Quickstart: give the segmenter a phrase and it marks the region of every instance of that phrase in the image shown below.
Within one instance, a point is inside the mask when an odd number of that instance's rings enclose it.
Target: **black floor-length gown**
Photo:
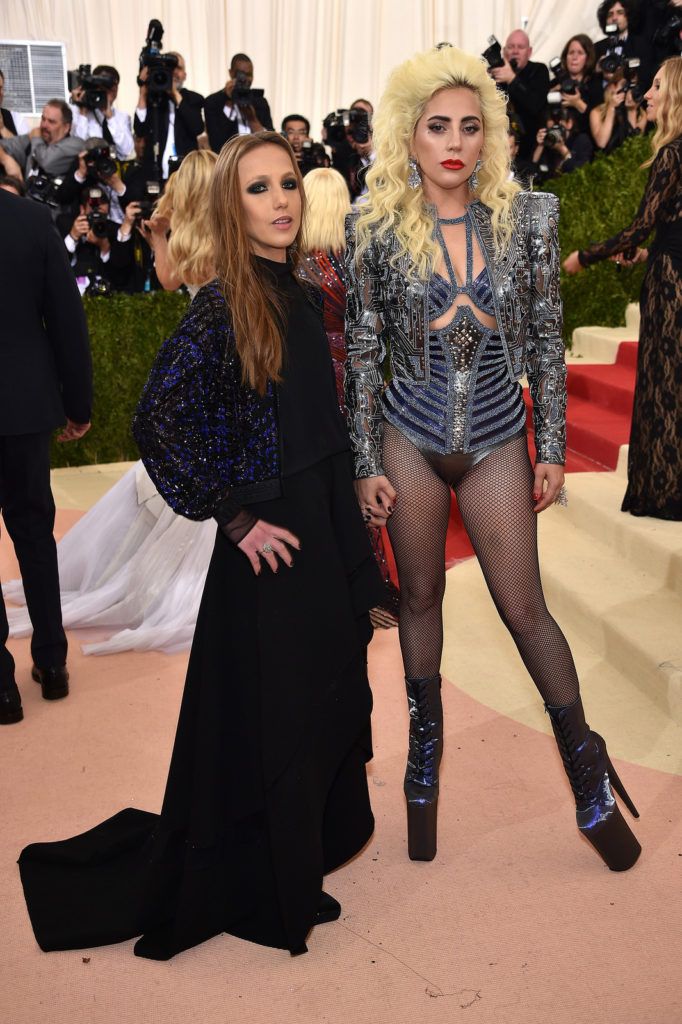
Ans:
[[[285,267],[262,262],[290,298],[287,361],[279,400],[285,490],[281,498],[248,505],[256,516],[291,530],[302,541],[292,566],[255,575],[246,556],[219,530],[198,617],[165,796],[160,815],[129,808],[78,837],[26,847],[19,861],[28,908],[38,943],[45,950],[91,947],[139,936],[136,955],[164,960],[223,931],[260,943],[292,950],[300,948],[316,917],[324,875],[360,851],[374,830],[366,779],[366,762],[371,756],[371,696],[366,673],[366,645],[372,632],[367,615],[382,588],[353,491],[347,438],[338,412],[327,345],[319,317]],[[311,381],[317,385],[315,402],[308,399]],[[311,432],[309,416],[323,429]]]
[[[652,165],[645,194],[637,216],[630,226],[605,242],[592,245],[581,251],[581,262],[587,265],[643,245],[652,231],[656,232],[640,297],[641,317],[637,372],[628,460],[628,485],[621,509],[637,516],[650,516],[673,520],[682,520],[682,140],[682,136],[661,149]]]

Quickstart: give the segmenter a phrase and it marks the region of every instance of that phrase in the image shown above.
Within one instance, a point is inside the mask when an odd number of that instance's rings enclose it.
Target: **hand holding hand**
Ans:
[[[536,463],[533,489],[534,511],[538,514],[556,501],[564,484],[565,475],[563,465]]]
[[[397,495],[395,490],[386,476],[383,475],[361,479],[354,482],[356,494],[364,520],[369,525],[378,527],[385,526],[395,506]]]
[[[272,571],[276,573],[280,567],[277,556],[290,568],[293,564],[293,558],[287,545],[300,551],[300,542],[297,537],[285,529],[259,519],[256,523],[242,539],[237,546],[248,558],[256,575],[260,575],[262,568],[261,559],[266,562]]]

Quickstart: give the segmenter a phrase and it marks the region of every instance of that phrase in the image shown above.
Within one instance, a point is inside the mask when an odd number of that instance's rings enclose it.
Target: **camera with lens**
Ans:
[[[576,83],[566,72],[559,57],[554,57],[549,62],[549,68],[551,76],[550,87],[550,91],[558,91],[567,95],[574,95],[578,92],[578,87]]]
[[[111,75],[92,75],[91,65],[80,65],[76,70],[67,72],[68,87],[70,94],[77,90],[81,90],[81,95],[77,104],[90,110],[105,110],[108,105],[108,91],[115,87],[116,82]]]
[[[264,96],[264,89],[251,89],[250,78],[243,70],[238,70],[235,74],[234,83],[232,91],[232,98],[235,104],[240,107],[253,105],[254,101]]]
[[[624,58],[621,46],[617,38],[618,28],[615,24],[606,25],[605,32],[608,41],[606,51],[600,62],[601,70],[603,74],[614,75],[624,64]]]
[[[483,51],[482,56],[486,61],[489,69],[499,68],[504,66],[505,62],[504,58],[502,54],[502,49],[501,45],[495,36],[491,35],[488,39],[488,47]]]
[[[99,274],[91,274],[89,283],[84,293],[86,296],[95,297],[109,297],[112,293],[112,287],[110,282]]]
[[[94,236],[98,238],[103,238],[107,236],[107,228],[108,216],[100,207],[105,198],[102,189],[94,187],[88,188],[86,201],[87,211],[87,219],[89,227]]]
[[[620,88],[623,93],[630,93],[634,102],[638,105],[642,103],[644,96],[644,90],[639,82],[639,71],[641,62],[639,58],[632,58],[626,61],[624,69],[624,76],[625,80]]]
[[[138,223],[144,220],[149,220],[160,197],[161,193],[161,184],[157,181],[151,180],[146,182],[144,197],[139,202],[139,211],[135,217],[135,222]]]
[[[552,148],[564,142],[566,138],[566,134],[562,125],[555,125],[547,130],[544,143],[546,147]]]
[[[302,144],[299,166],[303,177],[312,170],[329,166],[329,157],[323,145],[311,140],[305,140]]]
[[[117,167],[116,162],[112,159],[109,145],[105,142],[98,142],[87,150],[84,160],[86,165],[88,177],[97,179],[102,178],[106,179],[116,173]]]
[[[179,61],[174,54],[161,54],[164,29],[159,19],[152,19],[149,24],[146,40],[139,57],[139,65],[140,71],[144,68],[148,69],[146,82],[138,76],[137,83],[142,88],[146,83],[148,101],[151,106],[159,106],[164,98],[173,90],[173,75]]]
[[[360,109],[339,109],[326,116],[323,122],[323,127],[326,131],[326,138],[331,147],[336,147],[345,142],[349,134],[353,141],[362,144],[368,143],[370,136],[370,123],[367,111]]]
[[[26,184],[27,188],[27,197],[50,206],[56,207],[60,205],[58,194],[59,190],[62,185],[64,180],[62,177],[50,175],[41,170],[38,174],[28,177]]]

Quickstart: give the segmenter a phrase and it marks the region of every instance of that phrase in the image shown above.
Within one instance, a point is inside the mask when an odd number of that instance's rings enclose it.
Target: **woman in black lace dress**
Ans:
[[[607,258],[616,258],[623,262],[648,262],[640,299],[641,315],[637,373],[628,462],[628,485],[621,509],[637,516],[652,516],[672,520],[682,520],[682,90],[682,58],[673,56],[662,64],[647,95],[647,116],[658,125],[652,141],[654,152],[647,187],[639,210],[632,224],[607,241],[572,253],[563,264],[567,273],[577,273],[584,267]],[[640,248],[654,230],[656,235],[650,249]]]

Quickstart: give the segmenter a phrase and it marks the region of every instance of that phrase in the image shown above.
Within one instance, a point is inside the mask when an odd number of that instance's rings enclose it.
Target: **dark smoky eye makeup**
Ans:
[[[265,190],[267,186],[264,181],[256,181],[248,184],[246,191],[252,194],[257,194]]]
[[[294,190],[298,188],[298,183],[295,177],[285,179],[282,183],[282,187],[289,189],[294,189]]]

